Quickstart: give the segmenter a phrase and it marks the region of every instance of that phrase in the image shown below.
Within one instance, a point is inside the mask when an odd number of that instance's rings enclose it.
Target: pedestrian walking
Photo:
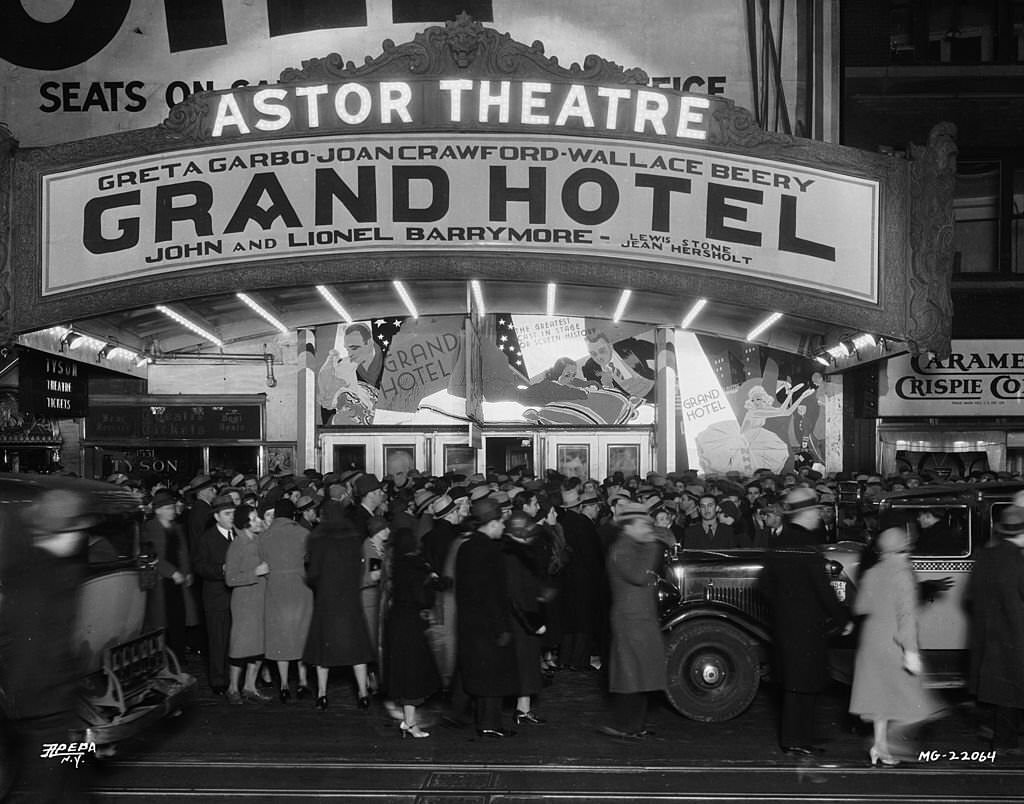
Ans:
[[[970,644],[971,652],[970,689],[981,703],[992,707],[992,747],[1003,752],[1020,753],[1019,734],[1024,708],[1024,508],[1014,505],[1005,508],[995,529],[1001,540],[979,551],[972,575],[969,596],[972,607]]]
[[[646,735],[646,719],[650,692],[667,690],[667,673],[664,642],[661,634],[656,595],[657,572],[666,544],[658,540],[646,506],[638,503],[620,503],[618,507],[618,535],[608,552],[607,565],[612,598],[610,614],[609,690],[612,696],[612,723],[599,729],[609,736],[638,739]]]
[[[869,751],[871,764],[894,765],[911,755],[906,743],[913,725],[935,717],[942,708],[937,700],[925,690],[921,677],[923,667],[918,646],[917,606],[918,602],[917,585],[909,559],[911,540],[908,527],[889,527],[880,533],[874,543],[878,561],[861,574],[853,614],[865,616],[860,628],[849,711],[873,724],[874,741]]]
[[[827,661],[827,640],[830,633],[842,629],[845,634],[853,631],[848,610],[842,605],[828,582],[824,557],[816,547],[816,526],[821,520],[816,494],[810,489],[798,489],[790,494],[785,510],[791,519],[778,538],[777,547],[766,554],[760,589],[768,603],[773,627],[774,673],[782,689],[782,706],[779,741],[783,751],[791,756],[810,757],[823,751],[816,745],[815,716],[818,696],[828,682]]]

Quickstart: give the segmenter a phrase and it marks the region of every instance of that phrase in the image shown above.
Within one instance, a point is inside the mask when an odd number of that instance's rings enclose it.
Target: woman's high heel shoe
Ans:
[[[401,735],[403,739],[407,737],[418,738],[426,738],[430,736],[429,732],[424,731],[416,724],[408,725],[403,720],[400,724]]]
[[[869,751],[870,762],[873,767],[879,764],[884,767],[894,767],[900,765],[899,761],[886,754],[881,753],[876,746],[872,745]]]
[[[522,723],[526,723],[536,725],[543,725],[547,721],[543,718],[538,717],[531,711],[523,712],[516,710],[513,715],[513,725],[517,727]]]
[[[357,702],[359,709],[368,709],[370,705],[370,700],[368,696],[364,695],[358,697]]]
[[[316,709],[323,711],[327,709],[328,704],[328,700],[326,696],[320,696],[316,698],[315,705]]]
[[[287,704],[291,703],[292,696],[289,688],[285,687],[280,689],[279,694],[279,698],[282,704]]]

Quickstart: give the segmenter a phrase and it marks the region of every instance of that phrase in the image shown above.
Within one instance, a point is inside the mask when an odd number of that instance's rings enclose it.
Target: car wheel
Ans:
[[[730,624],[707,621],[692,624],[682,623],[669,636],[667,651],[668,671],[668,696],[675,709],[688,718],[703,722],[720,722],[735,718],[747,709],[755,696],[759,685],[759,675],[755,646],[743,632]]]

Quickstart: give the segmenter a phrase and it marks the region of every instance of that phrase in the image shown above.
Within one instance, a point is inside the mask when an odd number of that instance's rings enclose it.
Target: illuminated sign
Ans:
[[[923,354],[913,357],[906,355],[896,356],[880,366],[878,411],[880,416],[987,416],[1020,415],[1024,408],[1024,341],[965,340],[952,342],[952,351],[948,358],[941,359]]]
[[[219,137],[299,132],[348,133],[389,128],[429,128],[448,125],[472,125],[474,129],[509,126],[544,127],[595,132],[603,135],[622,134],[649,134],[689,141],[708,139],[708,113],[713,101],[703,96],[677,95],[637,86],[597,86],[582,84],[560,84],[547,81],[476,80],[463,77],[420,82],[399,81],[328,83],[241,89],[215,95],[208,104],[215,110],[198,127],[200,136]]]
[[[42,291],[43,295],[212,265],[345,254],[464,249],[651,261],[664,265],[694,266],[870,301],[877,299],[878,182],[774,161],[670,146],[584,138],[469,135],[443,137],[408,135],[350,140],[329,137],[207,147],[53,173],[43,178]]]

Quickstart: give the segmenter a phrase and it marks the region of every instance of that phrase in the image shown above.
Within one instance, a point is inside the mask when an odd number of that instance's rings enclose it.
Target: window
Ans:
[[[927,505],[909,509],[910,519],[916,522],[916,542],[913,552],[915,557],[963,557],[969,555],[970,547],[969,508],[956,506]]]
[[[962,158],[958,163],[954,199],[954,213],[955,223],[953,239],[954,275],[1024,273],[1024,167],[1019,158],[1007,156],[1007,158],[981,159]]]
[[[893,64],[948,64],[953,65],[1007,63],[1020,63],[1024,57],[1024,1],[1016,0],[1009,4],[987,0],[931,0],[926,4],[912,0],[893,0],[890,4],[890,20],[889,33],[890,59]]]

